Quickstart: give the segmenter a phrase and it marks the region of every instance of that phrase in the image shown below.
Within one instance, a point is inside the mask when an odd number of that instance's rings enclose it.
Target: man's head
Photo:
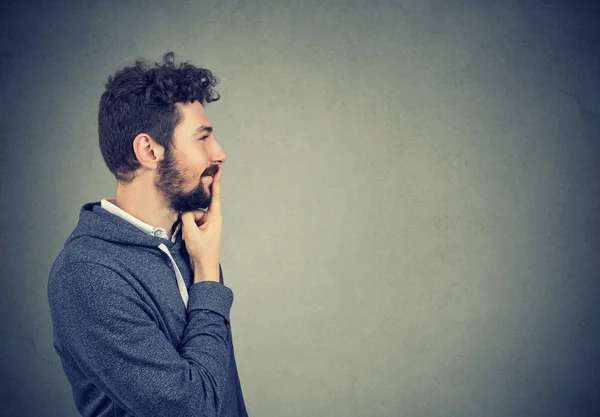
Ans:
[[[219,81],[209,70],[196,67],[187,63],[174,64],[174,53],[166,53],[162,62],[151,66],[138,59],[133,66],[124,68],[109,78],[100,101],[98,120],[99,126],[99,145],[106,164],[119,183],[126,185],[131,184],[141,175],[153,175],[153,184],[172,210],[180,212],[209,207],[211,176],[216,173],[218,165],[225,162],[225,154],[214,137],[211,124],[207,120],[203,105],[218,100],[220,95],[213,89]]]

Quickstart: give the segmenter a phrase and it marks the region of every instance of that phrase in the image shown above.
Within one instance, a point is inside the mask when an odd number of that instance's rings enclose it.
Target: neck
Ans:
[[[156,188],[150,176],[138,176],[131,183],[126,185],[118,183],[117,190],[116,205],[128,213],[140,220],[154,227],[161,227],[167,231],[168,239],[171,239],[171,229],[178,217],[178,213],[170,209],[165,199]]]

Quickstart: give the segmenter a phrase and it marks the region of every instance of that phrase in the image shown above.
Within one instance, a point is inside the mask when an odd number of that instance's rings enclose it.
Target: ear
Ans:
[[[137,159],[143,167],[151,169],[156,169],[160,160],[162,160],[164,156],[164,148],[150,137],[147,133],[139,133],[133,141],[133,148]]]

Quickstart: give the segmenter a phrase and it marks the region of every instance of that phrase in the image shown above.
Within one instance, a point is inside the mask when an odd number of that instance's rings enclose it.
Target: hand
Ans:
[[[194,265],[194,283],[202,281],[214,281],[219,282],[219,271],[221,236],[222,231],[221,194],[221,182],[222,166],[213,177],[212,188],[212,197],[209,209],[205,212],[199,210],[186,212],[182,214],[182,237],[185,242],[186,248]]]

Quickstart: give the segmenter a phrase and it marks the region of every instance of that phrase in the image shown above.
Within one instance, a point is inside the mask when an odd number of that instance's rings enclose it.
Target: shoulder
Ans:
[[[70,260],[54,265],[51,271],[48,282],[48,295],[51,304],[66,301],[80,301],[102,297],[109,292],[128,286],[127,282],[119,273],[109,266],[99,263],[90,261]]]
[[[89,279],[100,279],[104,281],[101,277],[112,276],[119,276],[122,280],[131,281],[132,265],[139,267],[139,262],[133,262],[138,259],[142,259],[148,262],[149,251],[145,248],[124,245],[87,236],[82,236],[66,244],[56,258],[51,268],[49,278],[49,285],[58,280],[65,281],[78,280],[80,276],[87,275]]]

